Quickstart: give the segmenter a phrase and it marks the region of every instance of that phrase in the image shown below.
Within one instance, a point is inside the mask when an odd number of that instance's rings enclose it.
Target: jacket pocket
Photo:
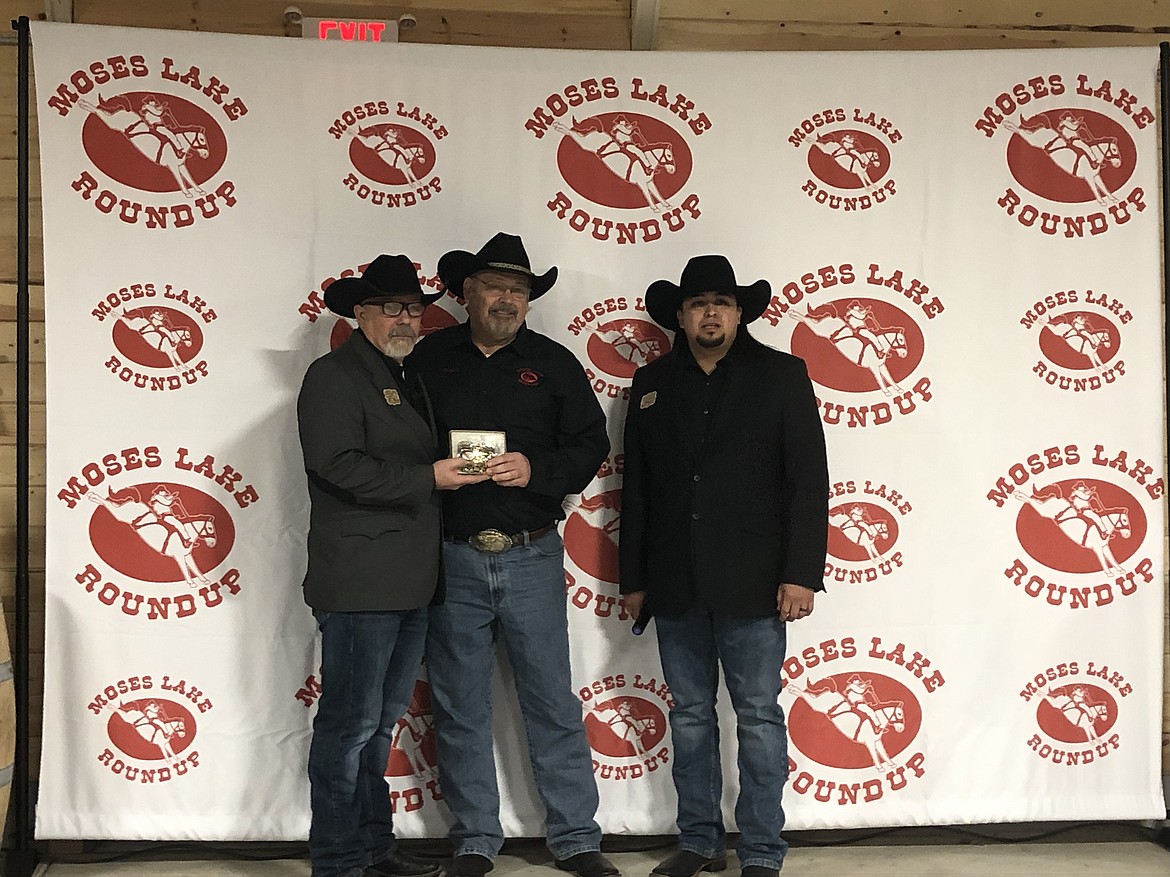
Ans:
[[[344,516],[340,522],[341,536],[361,536],[369,538],[376,538],[386,533],[400,531],[411,523],[411,517],[400,513],[386,512],[364,512]]]

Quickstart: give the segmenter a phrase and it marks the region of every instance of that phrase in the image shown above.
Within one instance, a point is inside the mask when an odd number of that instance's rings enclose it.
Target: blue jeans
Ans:
[[[312,813],[309,846],[313,877],[360,877],[369,865],[382,861],[395,851],[391,805],[385,775],[395,725],[408,707],[421,662],[426,636],[427,609],[404,611],[315,613],[322,636],[322,690],[314,723],[308,763]]]
[[[785,624],[777,618],[740,619],[697,608],[678,616],[655,616],[663,674],[675,703],[669,712],[674,754],[672,773],[678,797],[679,848],[711,858],[724,854],[726,839],[721,813],[722,783],[716,705],[718,663],[722,663],[725,681],[736,716],[740,790],[734,814],[741,838],[737,850],[741,866],[754,865],[780,869],[788,847],[780,835],[785,820],[780,800],[788,774],[787,738],[784,717],[778,703],[786,644]]]
[[[502,634],[512,666],[536,786],[545,807],[547,845],[557,860],[600,848],[601,832],[594,818],[599,803],[581,705],[571,686],[563,556],[561,536],[554,530],[531,543],[496,555],[479,554],[467,544],[443,543],[447,595],[444,604],[431,607],[427,660],[437,738],[440,780],[443,796],[455,819],[450,835],[455,844],[454,855],[477,854],[495,860],[503,841],[493,747],[491,689],[497,635]]]

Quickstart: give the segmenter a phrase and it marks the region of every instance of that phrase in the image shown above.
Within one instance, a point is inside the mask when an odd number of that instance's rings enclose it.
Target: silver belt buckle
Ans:
[[[512,547],[513,543],[510,536],[496,529],[485,529],[470,537],[469,544],[477,551],[488,554],[500,554]]]

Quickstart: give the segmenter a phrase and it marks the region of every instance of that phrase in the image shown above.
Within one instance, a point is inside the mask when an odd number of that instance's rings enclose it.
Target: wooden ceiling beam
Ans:
[[[809,22],[747,22],[714,24],[708,21],[662,19],[659,27],[658,46],[659,50],[750,51],[849,51],[882,50],[889,51],[1103,47],[1155,45],[1165,38],[1160,35],[1124,32],[1070,31],[1043,31],[1015,29],[926,27],[907,25],[826,25]]]
[[[975,27],[981,29],[1033,28],[1114,27],[1165,33],[1170,29],[1170,4],[1165,0],[1000,0],[971,0],[961,3],[938,0],[851,0],[847,3],[818,0],[661,0],[661,18],[729,22],[790,22],[851,25],[856,24],[898,25],[909,24],[955,28]]]
[[[73,22],[73,0],[44,0],[45,16],[48,21],[68,23]]]
[[[656,47],[660,0],[632,0],[630,9],[631,27],[631,49],[639,51],[652,50]]]

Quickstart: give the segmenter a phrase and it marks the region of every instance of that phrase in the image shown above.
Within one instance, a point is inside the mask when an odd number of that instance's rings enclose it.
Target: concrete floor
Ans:
[[[861,836],[844,832],[806,833],[791,837],[793,845],[784,867],[784,877],[837,877],[853,874],[869,877],[1070,877],[1087,874],[1096,877],[1167,877],[1170,873],[1170,850],[1152,841],[1153,832],[1137,826],[1085,826],[1072,828],[1050,825],[965,831],[961,829],[902,830]],[[56,860],[39,863],[34,877],[308,877],[310,869],[301,849],[218,848],[212,853],[166,847],[101,845],[73,853],[55,852]],[[652,867],[674,849],[667,838],[606,838],[605,849],[625,877],[646,877]],[[509,841],[491,877],[554,877],[562,873],[553,869],[543,842]],[[406,842],[403,848],[415,854],[440,856],[436,845]],[[728,870],[718,877],[739,877],[733,856]]]

